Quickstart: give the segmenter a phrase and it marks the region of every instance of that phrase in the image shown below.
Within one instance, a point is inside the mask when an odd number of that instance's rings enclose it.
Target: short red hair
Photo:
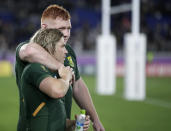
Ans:
[[[68,11],[61,6],[57,5],[53,4],[55,5],[51,5],[46,8],[43,12],[42,14],[41,21],[47,18],[57,19],[55,18],[59,17],[63,19],[63,20],[67,20],[71,18],[71,17]]]

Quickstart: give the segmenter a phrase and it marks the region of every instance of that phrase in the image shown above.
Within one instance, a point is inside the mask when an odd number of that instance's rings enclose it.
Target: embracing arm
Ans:
[[[39,89],[50,97],[53,98],[60,98],[64,97],[68,90],[71,78],[72,78],[72,68],[68,67],[64,67],[64,66],[60,68],[59,71],[59,75],[62,77],[58,79],[52,77],[48,77],[44,79],[40,82]]]
[[[20,48],[19,52],[19,56],[21,60],[30,62],[31,63],[35,62],[38,63],[45,65],[47,67],[52,70],[56,71],[62,64],[59,62],[53,57],[43,48],[39,45],[35,43],[28,43],[30,44],[25,44]]]
[[[90,119],[92,120],[94,129],[97,131],[105,131],[105,130],[99,119],[98,115],[95,108],[91,97],[88,89],[86,85],[82,79],[81,77],[79,80],[78,80],[74,83],[73,94],[74,98],[76,102],[79,106],[80,108],[85,109],[88,115],[90,115]]]
[[[52,77],[48,77],[43,80],[42,81],[40,84],[39,89],[47,95],[52,98],[60,98],[64,97],[69,87],[69,81],[65,81],[64,79],[56,79]]]

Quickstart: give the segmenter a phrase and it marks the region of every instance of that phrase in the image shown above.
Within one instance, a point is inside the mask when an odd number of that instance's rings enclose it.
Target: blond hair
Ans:
[[[63,33],[57,29],[40,29],[31,37],[30,41],[34,43],[36,43],[43,47],[46,51],[53,55],[55,50],[55,47],[58,41],[63,37]]]

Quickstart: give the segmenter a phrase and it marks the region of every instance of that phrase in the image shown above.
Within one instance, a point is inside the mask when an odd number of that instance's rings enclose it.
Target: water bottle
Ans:
[[[83,128],[86,116],[85,113],[86,113],[85,110],[81,110],[80,113],[80,114],[81,115],[77,116],[76,125],[75,131],[83,131]]]

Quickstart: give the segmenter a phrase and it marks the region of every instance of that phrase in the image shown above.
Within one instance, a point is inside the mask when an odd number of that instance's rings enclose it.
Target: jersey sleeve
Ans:
[[[73,51],[73,53],[75,60],[74,59],[75,63],[74,61],[75,65],[74,67],[75,73],[75,78],[77,81],[80,77],[80,74],[78,69],[77,60],[75,53]]]
[[[21,60],[19,56],[19,52],[21,47],[25,44],[27,44],[27,40],[26,42],[23,42],[19,44],[16,48],[16,58],[17,62],[19,60]]]
[[[27,82],[27,83],[31,84],[31,85],[36,87],[39,88],[39,86],[42,80],[46,78],[47,77],[52,77],[51,73],[49,71],[45,66],[38,63],[32,63],[28,65],[27,65],[24,70],[22,76],[22,78],[23,82]]]

